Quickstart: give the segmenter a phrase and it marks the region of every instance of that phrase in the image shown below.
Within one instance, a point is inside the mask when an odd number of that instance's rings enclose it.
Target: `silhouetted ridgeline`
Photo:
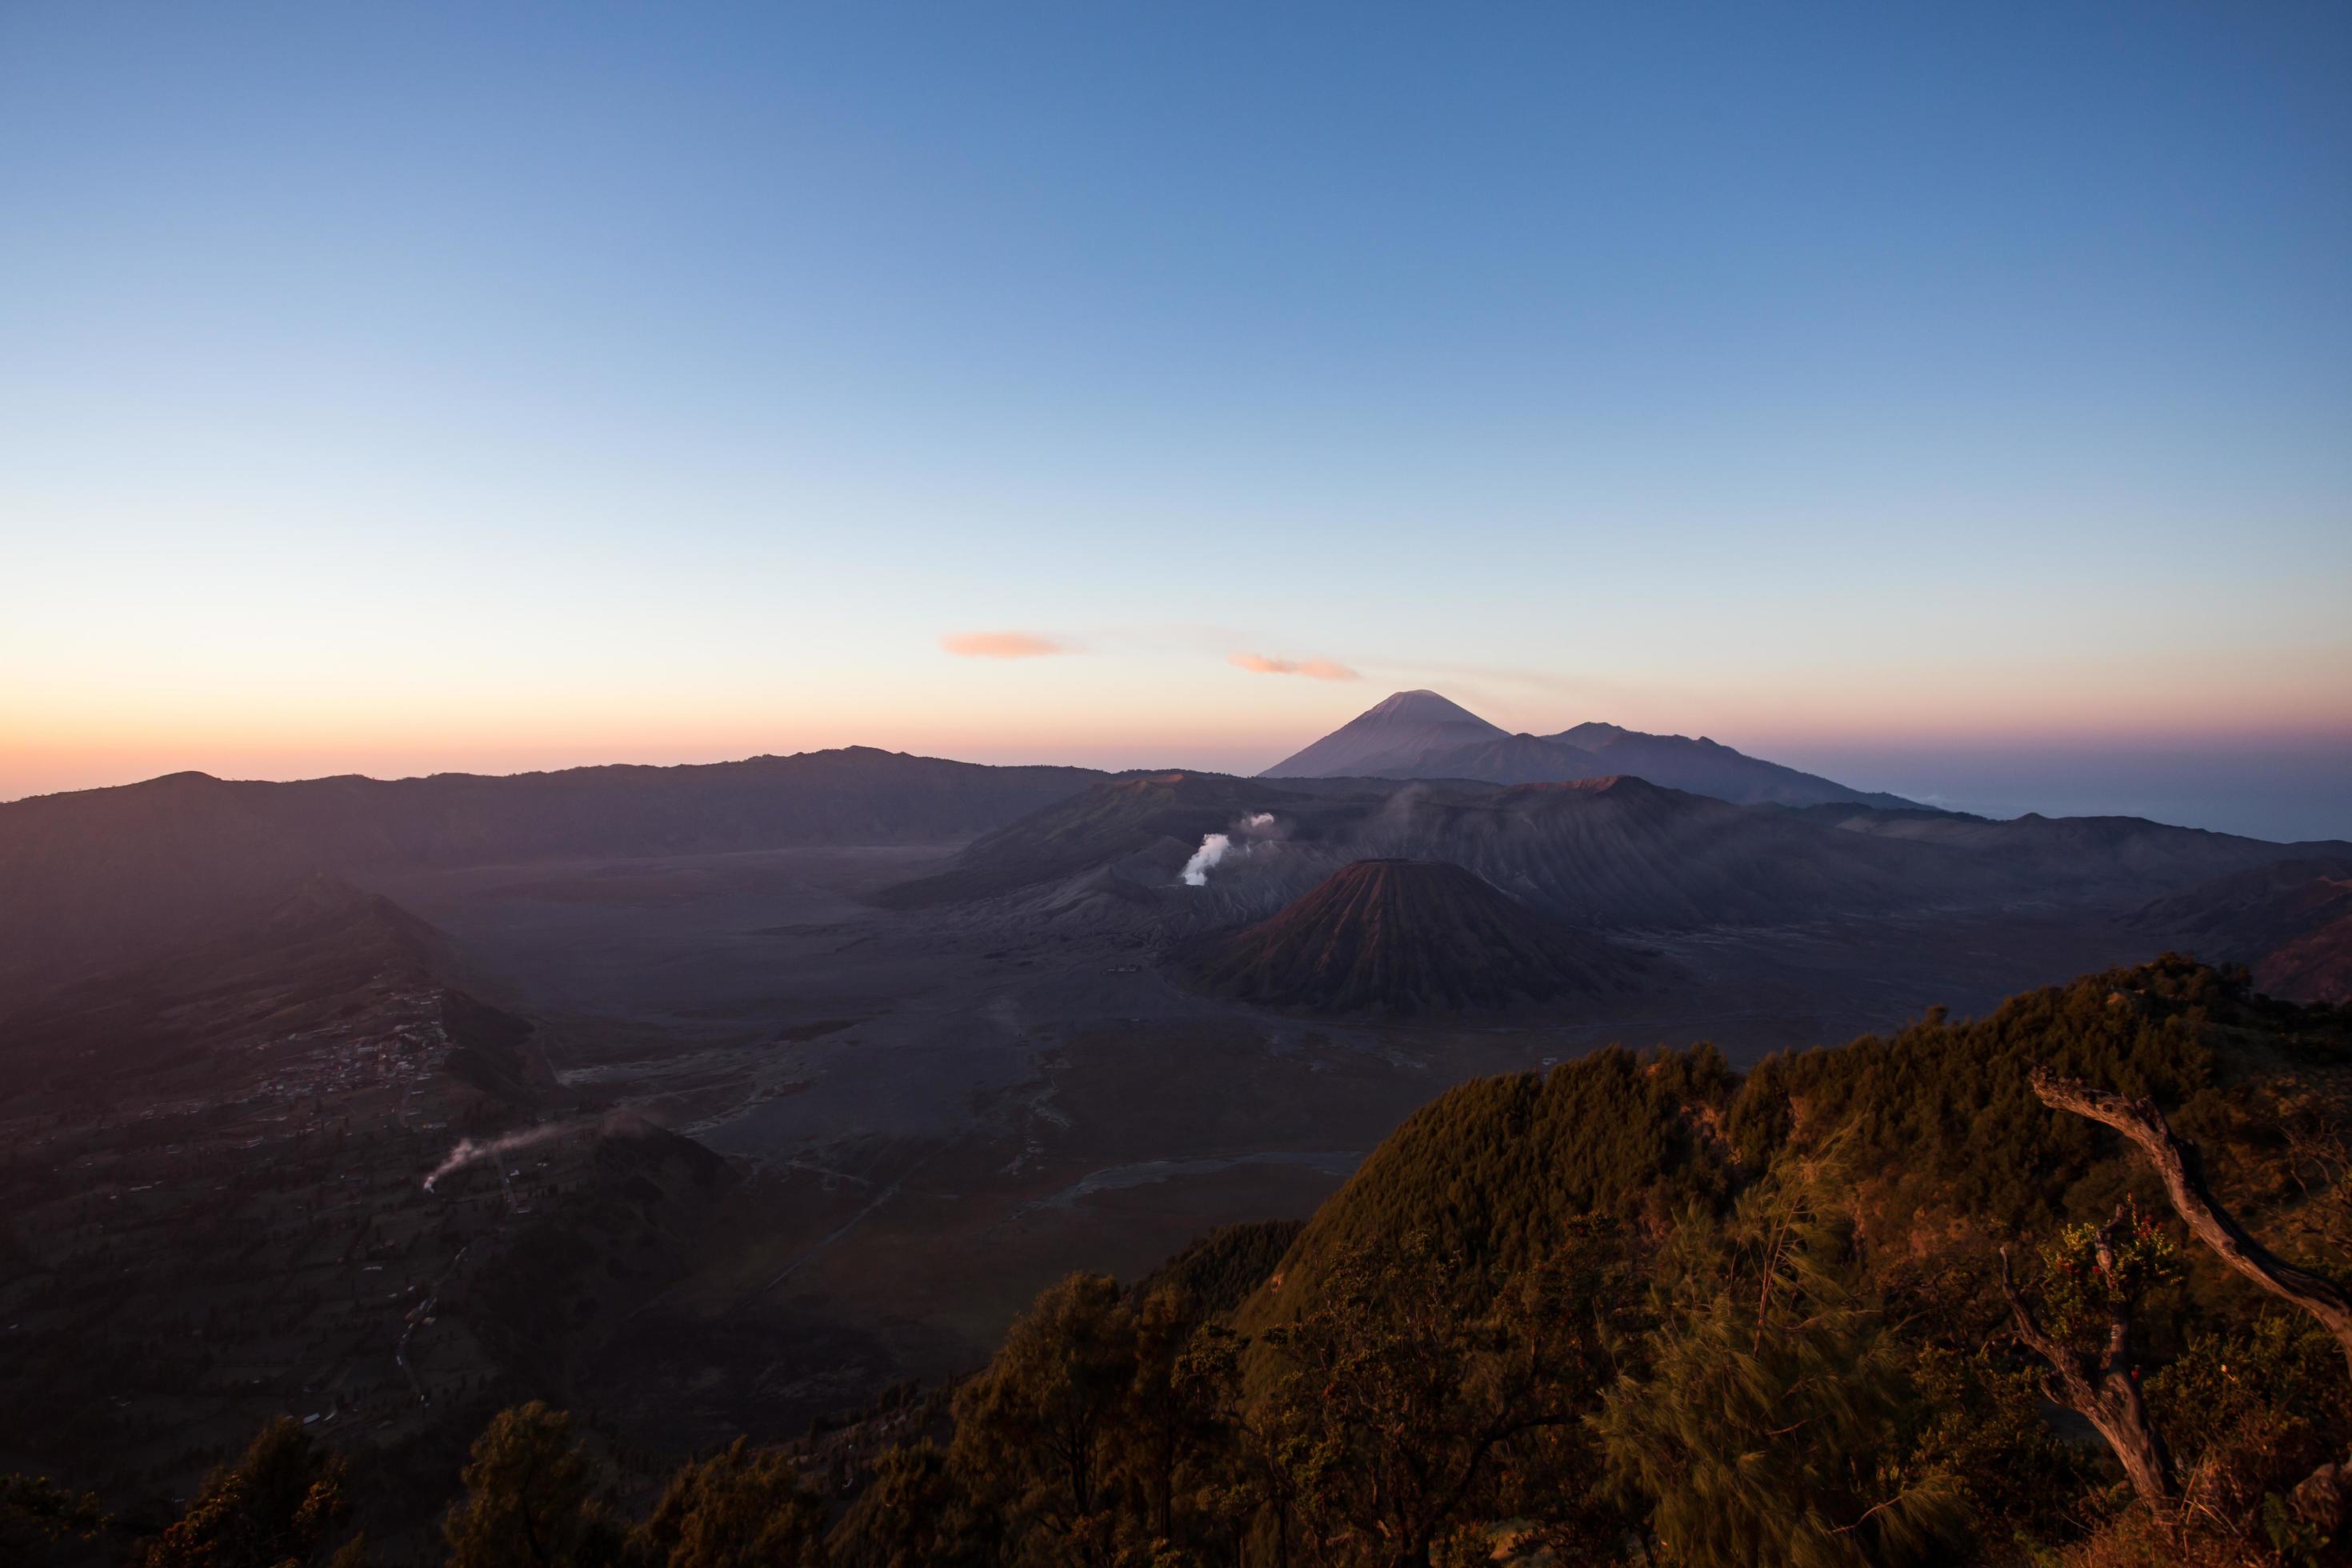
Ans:
[[[183,773],[136,784],[0,803],[0,975],[48,977],[136,957],[154,943],[185,939],[224,915],[255,913],[308,875],[420,866],[450,867],[569,857],[634,857],[735,851],[812,844],[894,844],[953,838],[992,829],[1105,776],[1093,770],[1059,767],[994,767],[858,748],[676,767],[606,766],[504,776],[450,774],[392,781],[350,776],[290,783],[236,782]]]

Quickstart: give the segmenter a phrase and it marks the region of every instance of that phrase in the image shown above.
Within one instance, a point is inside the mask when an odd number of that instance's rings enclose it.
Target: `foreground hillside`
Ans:
[[[955,1389],[893,1395],[840,1434],[702,1458],[616,1510],[604,1491],[623,1454],[543,1405],[508,1410],[482,1432],[446,1521],[453,1563],[968,1564],[1224,1562],[1250,1564],[1685,1563],[2315,1563],[2344,1561],[2352,1419],[2351,1016],[2268,1001],[2235,973],[2170,959],[2021,996],[1980,1020],[1926,1019],[1893,1036],[1771,1058],[1743,1077],[1710,1050],[1598,1053],[1551,1070],[1470,1082],[1410,1118],[1306,1226],[1237,1226],[1205,1237],[1135,1291],[1079,1273],[1044,1291],[990,1363]],[[341,1549],[375,1478],[280,1430],[174,1529],[196,1543],[266,1511],[239,1479],[274,1467],[331,1484],[349,1506],[275,1522],[299,1563]],[[17,1520],[60,1519],[61,1555],[118,1541],[67,1492],[21,1489]],[[2173,1179],[2100,1121],[2191,1140]]]
[[[2236,975],[2171,959],[2026,995],[1974,1022],[1931,1017],[1895,1036],[1773,1058],[1742,1077],[1713,1052],[1602,1052],[1551,1070],[1468,1083],[1412,1117],[1318,1213],[1230,1312],[1165,1291],[1132,1300],[1081,1276],[1042,1296],[989,1370],[959,1394],[951,1446],[890,1455],[831,1541],[856,1563],[1175,1549],[1253,1563],[2307,1563],[2341,1561],[2348,1496],[2338,1466],[2352,1441],[2352,1144],[2347,1144],[2352,1017],[2269,1002]],[[2226,1224],[2248,1223],[2241,1273],[2188,1228],[2144,1156],[2055,1095],[2066,1082],[2140,1098],[2203,1151]],[[1101,1401],[1081,1471],[1055,1464],[1057,1410],[1088,1385]],[[1255,1238],[1233,1236],[1222,1277],[1254,1255]],[[2089,1410],[2112,1446],[2056,1410]],[[2284,1300],[2250,1281],[2258,1268],[2291,1292]]]

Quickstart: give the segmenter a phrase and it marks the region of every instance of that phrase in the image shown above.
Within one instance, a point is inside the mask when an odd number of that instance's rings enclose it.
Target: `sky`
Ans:
[[[2352,836],[2352,19],[2339,4],[1955,6],[392,4],[167,6],[16,0],[0,26],[0,799],[194,769],[261,778],[705,760],[856,742],[982,760],[1259,769],[1397,689],[1426,687],[1537,733],[1591,719],[1712,738],[1854,784],[1987,812],[2130,810],[2273,837]]]

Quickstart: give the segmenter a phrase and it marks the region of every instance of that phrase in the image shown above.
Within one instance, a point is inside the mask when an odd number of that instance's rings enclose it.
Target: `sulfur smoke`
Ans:
[[[1183,868],[1180,877],[1184,885],[1195,887],[1205,886],[1208,872],[1229,857],[1249,856],[1257,840],[1276,837],[1276,819],[1272,813],[1255,813],[1239,819],[1230,833],[1209,833]],[[1233,839],[1236,833],[1248,841],[1236,847]]]
[[[550,1123],[506,1134],[482,1142],[469,1138],[461,1140],[444,1160],[424,1181],[425,1190],[431,1191],[437,1181],[455,1171],[479,1161],[497,1157],[553,1139],[571,1129],[565,1123]]]
[[[1212,832],[1205,836],[1201,846],[1188,860],[1181,871],[1181,880],[1185,885],[1198,887],[1205,885],[1208,871],[1223,860],[1232,848],[1231,838],[1227,834]]]

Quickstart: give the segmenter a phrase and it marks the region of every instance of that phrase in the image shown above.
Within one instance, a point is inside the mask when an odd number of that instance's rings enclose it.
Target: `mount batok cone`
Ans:
[[[1189,965],[1204,989],[1263,1005],[1331,1014],[1498,1010],[1566,996],[1594,995],[1632,989],[1648,965],[1642,955],[1558,925],[1458,865],[1442,861],[1368,858],[1345,866],[1271,918],[1202,945]]]

